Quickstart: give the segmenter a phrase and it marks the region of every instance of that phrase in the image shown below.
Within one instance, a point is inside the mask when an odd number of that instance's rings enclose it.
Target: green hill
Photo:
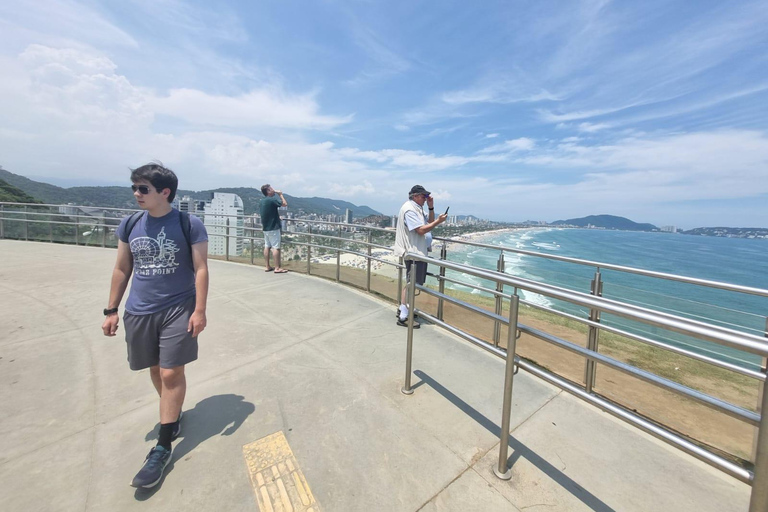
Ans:
[[[0,202],[36,203],[41,203],[41,201],[35,198],[16,187],[1,179],[0,180]]]
[[[32,180],[0,168],[0,179],[28,194],[50,204],[64,204],[71,203],[84,206],[96,206],[120,208],[136,208],[136,204],[130,188],[114,186],[104,187],[78,187],[64,188]],[[352,211],[355,219],[372,215],[380,215],[380,213],[366,206],[358,206],[345,201],[317,197],[307,198],[296,197],[285,194],[291,212],[322,215],[334,214],[343,215],[348,207]],[[176,192],[178,197],[188,196],[200,200],[209,200],[214,192],[236,193],[243,200],[245,215],[258,212],[259,203],[263,197],[260,189],[248,187],[220,188],[214,190],[194,191],[180,189]]]
[[[604,215],[593,215],[585,217],[556,221],[550,224],[557,225],[567,225],[585,227],[589,225],[600,228],[609,229],[635,231],[651,231],[658,230],[657,226],[647,223],[637,223],[623,217],[603,214]]]

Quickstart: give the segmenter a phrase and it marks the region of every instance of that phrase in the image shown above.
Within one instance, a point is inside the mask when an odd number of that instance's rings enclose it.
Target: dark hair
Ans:
[[[269,187],[270,189],[270,184],[266,184],[261,187],[261,190],[264,196],[267,196],[268,192]]]
[[[171,191],[168,197],[169,204],[174,200],[178,186],[178,179],[173,171],[165,167],[160,162],[152,162],[131,170],[131,181],[135,183],[142,180],[147,181],[159,192],[167,188]]]

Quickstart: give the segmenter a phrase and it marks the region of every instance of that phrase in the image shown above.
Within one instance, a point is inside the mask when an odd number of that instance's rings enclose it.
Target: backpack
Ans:
[[[192,258],[191,229],[191,225],[189,213],[180,211],[180,222],[181,226],[189,251],[190,258]],[[131,232],[140,219],[146,212],[144,211],[140,211],[132,214],[126,223],[126,238],[130,239]]]

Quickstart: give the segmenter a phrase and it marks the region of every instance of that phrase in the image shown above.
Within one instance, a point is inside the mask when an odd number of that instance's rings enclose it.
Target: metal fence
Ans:
[[[636,275],[657,282],[672,282],[732,294],[768,299],[768,290],[653,271],[469,241],[435,237],[440,250],[438,259],[407,255],[412,260],[427,261],[439,270],[430,274],[436,285],[409,287],[409,311],[507,360],[499,465],[494,469],[501,478],[508,474],[507,455],[509,428],[509,409],[514,371],[520,367],[753,486],[752,510],[768,510],[768,429],[761,429],[768,350],[765,338],[768,325],[765,316],[750,313],[754,325],[733,321],[725,324],[711,321],[704,315],[657,308],[644,302],[632,300],[637,290],[628,287],[630,298],[603,296],[606,270],[620,276]],[[380,256],[391,251],[395,231],[390,229],[303,219],[285,219],[289,227],[282,240],[300,259],[288,261],[289,269],[354,285],[399,303],[403,282],[403,262]],[[693,435],[680,433],[652,414],[636,412],[622,402],[620,389],[610,398],[596,384],[598,366],[618,372],[635,380],[670,393],[755,429],[751,449],[745,454],[711,447]],[[108,247],[117,247],[115,232],[122,217],[136,210],[36,204],[0,203],[0,238],[5,238]],[[632,362],[606,354],[600,336],[619,336],[623,340],[705,366],[732,374],[756,384],[752,404],[738,404],[688,386]],[[205,223],[210,237],[224,237],[225,254],[212,256],[255,265],[257,252],[264,248],[260,225],[250,225],[246,217],[217,215],[224,223]],[[510,275],[505,254],[548,259],[563,267],[573,265],[590,270],[584,291]],[[547,368],[551,361],[526,358],[518,348],[520,334],[573,355],[582,362],[580,371]],[[535,310],[543,312],[547,317],[577,324],[586,330],[583,341],[565,339],[545,329],[520,322],[520,317]],[[725,358],[672,341],[673,334],[754,355],[752,361]],[[494,269],[480,268],[450,261],[451,255],[461,255],[469,248],[499,253]],[[488,336],[466,327],[463,316],[449,314],[448,307],[478,316],[493,330]],[[523,299],[522,293],[531,293],[579,308],[575,313]],[[373,264],[386,265],[397,271],[397,278],[372,286]],[[341,254],[356,255],[365,262],[352,279],[344,275]],[[410,392],[413,330],[408,330],[405,392]],[[655,328],[652,334],[604,321],[607,316]],[[232,254],[230,240],[236,240],[243,253]],[[435,303],[432,312],[425,306],[425,299],[431,296]],[[463,296],[455,288],[471,289],[475,295]],[[319,260],[336,258],[332,265],[316,265]],[[693,304],[695,311],[719,304]],[[416,307],[416,289],[426,294]],[[733,316],[748,314],[734,309]]]
[[[499,457],[493,472],[501,479],[511,478],[508,460],[510,414],[515,368],[521,368],[634,426],[752,486],[750,511],[768,511],[768,420],[762,415],[674,382],[602,354],[593,347],[584,348],[554,335],[533,328],[519,322],[519,291],[526,290],[582,306],[599,313],[610,313],[665,329],[752,353],[764,358],[768,356],[768,343],[761,337],[669,314],[663,314],[643,308],[606,299],[595,294],[587,294],[511,277],[503,273],[433,259],[409,253],[405,260],[428,262],[439,267],[488,280],[515,289],[511,295],[498,294],[498,298],[509,300],[509,314],[505,317],[411,281],[408,288],[409,309],[404,394],[413,394],[411,385],[414,319],[417,315],[506,360]],[[583,356],[593,369],[598,364],[610,367],[707,406],[759,428],[757,437],[754,469],[746,468],[703,447],[670,430],[594,393],[591,388],[588,374],[584,386],[576,384],[516,354],[516,340],[523,333]],[[507,327],[507,345],[506,350],[478,338],[417,307],[416,290],[466,309]],[[747,373],[764,385],[767,376],[764,372]],[[762,410],[768,410],[768,396],[762,394]],[[765,294],[765,290],[751,290],[758,294]]]

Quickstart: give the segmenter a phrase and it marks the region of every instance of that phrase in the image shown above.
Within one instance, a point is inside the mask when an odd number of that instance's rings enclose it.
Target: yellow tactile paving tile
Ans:
[[[280,431],[243,446],[243,452],[260,512],[320,512],[320,509],[298,464],[283,432]]]

